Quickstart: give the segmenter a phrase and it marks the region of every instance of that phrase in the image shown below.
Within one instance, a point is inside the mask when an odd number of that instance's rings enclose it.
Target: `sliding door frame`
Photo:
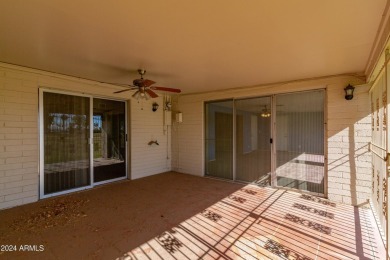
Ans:
[[[270,152],[270,169],[271,177],[270,175],[271,183],[271,187],[274,187],[272,183],[273,175],[273,173],[276,168],[273,168],[273,146],[274,140],[271,144],[271,140],[273,140],[273,134],[274,136],[273,127],[273,122],[272,118],[274,113],[273,114],[274,95],[261,95],[259,96],[247,97],[237,98],[233,99],[233,167],[234,165],[233,172],[233,177],[234,177],[233,181],[241,182],[242,183],[249,183],[244,181],[236,179],[236,174],[237,168],[236,170],[237,152],[236,150],[237,146],[237,139],[236,126],[237,128],[236,119],[236,101],[242,101],[252,99],[256,99],[269,98],[270,103],[271,115],[271,119],[269,132],[270,134],[269,138]]]
[[[128,133],[127,102],[123,100],[116,99],[99,96],[95,96],[91,94],[87,94],[69,91],[59,90],[41,87],[39,90],[39,102],[38,106],[39,120],[39,198],[41,199],[48,198],[61,195],[75,192],[92,188],[99,185],[121,180],[128,179],[128,163],[129,159],[128,152],[128,140],[127,135]],[[44,195],[44,157],[45,153],[44,148],[44,111],[43,96],[45,92],[52,93],[75,96],[85,97],[89,98],[89,111],[90,115],[89,124],[89,141],[88,139],[89,147],[89,157],[90,161],[89,165],[90,169],[90,184],[82,187],[61,191],[48,194]],[[125,146],[126,150],[125,163],[125,168],[126,176],[108,180],[94,183],[94,176],[93,153],[94,149],[93,142],[93,102],[94,98],[116,101],[120,102],[124,102],[125,106]]]
[[[328,172],[327,139],[327,93],[326,88],[318,88],[316,89],[312,89],[300,91],[287,92],[279,93],[272,95],[272,102],[271,100],[272,108],[271,114],[272,126],[272,136],[273,141],[272,146],[273,153],[271,157],[272,164],[271,169],[271,186],[275,188],[294,191],[305,194],[308,194],[326,198],[328,193],[327,191],[328,187],[327,180],[328,182]],[[323,137],[324,151],[323,149],[324,157],[324,187],[324,193],[319,193],[303,190],[280,186],[277,185],[277,177],[276,173],[277,167],[277,147],[276,145],[278,141],[276,137],[276,103],[277,96],[282,95],[294,94],[312,92],[314,91],[319,91],[323,92],[324,103],[323,104],[323,114],[324,118],[323,127]]]
[[[275,94],[270,96],[271,98],[271,131],[271,141],[272,139],[271,148],[271,187],[275,188],[279,187],[277,185],[277,178],[276,174],[277,164],[276,162],[277,158],[277,153],[276,144],[278,140],[276,140],[276,96]]]
[[[236,122],[236,101],[234,98],[232,101],[232,110],[233,108],[232,115],[233,116],[232,123],[233,123],[232,130],[233,130],[232,135],[232,176],[233,181],[236,181],[236,160],[237,153],[236,149],[237,145],[236,143],[237,139],[236,134],[237,129]]]
[[[271,168],[271,187],[281,189],[290,190],[301,193],[314,195],[322,197],[328,197],[328,168],[327,129],[328,114],[327,111],[327,90],[326,86],[322,86],[322,87],[297,91],[280,92],[280,93],[251,96],[248,96],[236,98],[228,98],[203,101],[204,117],[204,126],[203,131],[204,141],[203,143],[204,147],[203,151],[204,155],[203,170],[203,176],[205,177],[221,179],[229,181],[243,182],[236,180],[236,146],[237,148],[236,139],[236,101],[255,98],[261,98],[270,97],[271,111],[270,138],[273,142],[270,144]],[[276,99],[278,95],[302,93],[322,90],[324,99],[323,110],[324,120],[323,124],[324,162],[324,194],[280,186],[277,185],[277,178],[276,174],[277,164],[276,162],[277,158],[277,153],[276,144],[278,140],[276,140]],[[207,156],[206,149],[207,124],[206,115],[206,104],[214,102],[222,102],[225,101],[233,101],[233,110],[232,114],[233,118],[233,146],[232,157],[233,155],[232,170],[233,174],[231,179],[225,179],[208,175],[206,175],[206,165],[207,161],[206,154]]]

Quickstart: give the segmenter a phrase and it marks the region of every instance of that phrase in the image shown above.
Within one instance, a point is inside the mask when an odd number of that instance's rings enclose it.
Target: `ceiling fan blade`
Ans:
[[[152,86],[151,88],[150,86],[150,89],[164,91],[170,92],[181,93],[181,90],[179,89],[174,88],[160,87],[156,86]]]
[[[138,88],[137,86],[129,85],[119,84],[125,87],[127,87],[127,89],[122,90],[114,92],[112,93],[121,93],[126,91],[138,89]]]
[[[126,91],[130,91],[132,89],[126,89],[122,90],[113,92],[114,94],[121,93]]]
[[[157,83],[151,80],[145,79],[145,81],[144,79],[142,83],[141,83],[143,87],[148,87],[155,83]]]
[[[149,94],[151,98],[155,98],[159,96],[153,91],[149,89],[144,90]]]

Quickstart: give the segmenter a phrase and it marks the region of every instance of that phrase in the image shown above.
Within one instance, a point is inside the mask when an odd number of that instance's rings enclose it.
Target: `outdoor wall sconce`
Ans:
[[[157,110],[159,106],[155,101],[152,105],[152,108],[153,112],[157,111]]]
[[[352,100],[353,98],[353,93],[355,88],[349,84],[345,89],[344,87],[345,95],[345,99],[348,100]]]

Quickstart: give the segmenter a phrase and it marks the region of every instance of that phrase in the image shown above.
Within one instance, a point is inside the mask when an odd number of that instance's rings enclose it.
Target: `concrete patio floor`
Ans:
[[[331,202],[327,200],[290,191],[233,183],[171,172],[131,181],[125,181],[102,186],[86,191],[49,199],[18,207],[0,211],[0,245],[9,245],[8,251],[17,248],[11,252],[0,252],[0,258],[9,259],[160,259],[385,259],[384,250],[370,210]]]

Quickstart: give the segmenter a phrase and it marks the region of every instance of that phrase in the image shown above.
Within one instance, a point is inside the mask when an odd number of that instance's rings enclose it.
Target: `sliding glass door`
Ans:
[[[93,154],[94,176],[94,182],[102,182],[126,176],[126,152],[125,139],[126,135],[125,128],[125,104],[124,102],[94,98],[93,103],[93,140],[94,147]]]
[[[70,190],[91,185],[90,172],[91,167],[89,142],[90,136],[90,98],[83,96],[77,96],[46,92],[43,92],[43,112],[42,138],[44,148],[43,159],[43,163],[44,195]]]
[[[255,98],[239,100],[235,101],[236,117],[236,180],[247,182],[252,182],[264,186],[270,185],[271,177],[271,146],[270,142],[271,134],[271,97],[261,97],[259,98]]]
[[[206,127],[205,131],[206,139],[205,137],[206,155],[206,175],[228,179],[233,179],[233,101],[229,100],[225,101],[210,102],[205,104],[205,115]]]
[[[271,101],[271,97],[256,98],[239,100],[234,101],[234,110],[233,107],[233,100],[228,100],[208,102],[205,105],[205,144],[206,176],[216,177],[247,182],[254,182],[263,185],[270,185],[271,161],[271,148],[270,141],[271,119],[270,115]],[[235,123],[234,121],[233,110],[235,111]]]
[[[287,187],[320,194],[324,194],[324,90],[278,95],[276,97],[276,124],[275,128],[276,134],[276,172],[277,186]]]
[[[254,183],[264,186],[269,185],[290,188],[317,194],[324,194],[325,161],[324,156],[324,90],[319,90],[286,94],[281,94],[265,97],[207,102],[205,108],[205,175],[227,179]]]
[[[40,135],[40,153],[41,197],[48,197],[91,187],[96,184],[115,180],[126,177],[126,125],[125,102],[93,98],[85,95],[76,95],[40,90]]]

